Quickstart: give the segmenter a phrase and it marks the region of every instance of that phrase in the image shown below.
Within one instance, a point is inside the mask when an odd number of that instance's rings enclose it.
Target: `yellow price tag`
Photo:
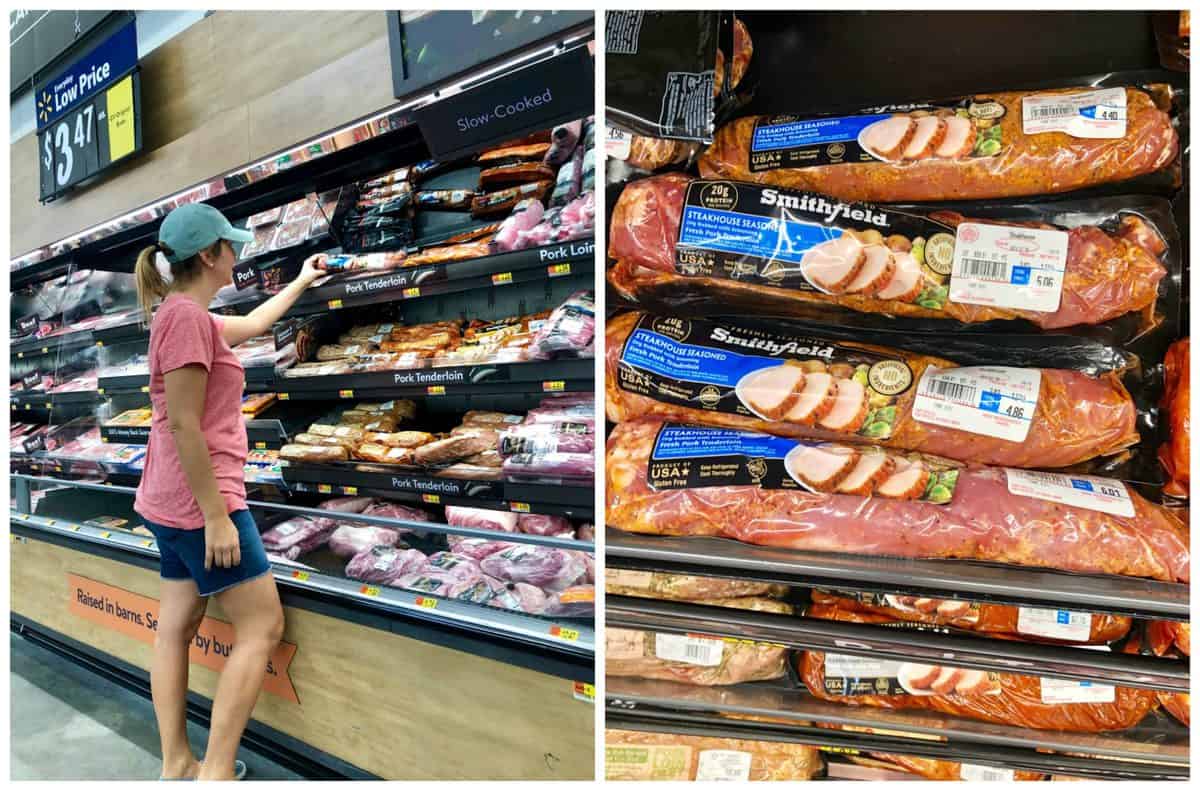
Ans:
[[[552,381],[545,381],[542,383],[544,392],[562,392],[565,388],[565,382],[562,380],[556,380]]]
[[[292,574],[293,578],[300,581],[307,581],[310,575],[307,571],[295,570]]]
[[[584,702],[589,702],[594,703],[595,697],[595,688],[593,684],[582,682],[573,682],[573,694],[575,698]]]
[[[423,494],[422,499],[425,503],[432,504],[440,504],[440,495],[434,494]]]
[[[131,75],[123,79],[106,91],[108,135],[109,135],[109,161],[114,162],[133,152],[135,147],[134,104]]]
[[[18,352],[18,358],[20,359],[24,357],[24,353],[22,352]]]
[[[510,510],[514,512],[525,513],[530,513],[530,506],[528,503],[518,502],[510,502]]]
[[[551,277],[563,276],[571,273],[571,267],[569,263],[564,263],[560,264],[550,265],[548,268],[548,275]]]
[[[358,492],[357,487],[351,486],[345,486],[341,488],[345,495],[357,495]]]
[[[262,441],[255,441],[255,449],[262,450],[267,449],[267,443]]]
[[[332,493],[332,486],[327,484],[318,484],[318,492],[324,494],[328,494]]]
[[[341,308],[343,304],[341,299],[336,299],[328,301],[328,309],[337,309]]]
[[[81,530],[82,529],[82,525],[72,525],[70,529],[75,532],[77,532]]]
[[[48,519],[50,520],[47,520],[47,524],[52,526],[56,524],[56,520],[52,519]]]
[[[278,393],[276,397],[280,400],[289,400],[290,397],[288,393]]]
[[[349,399],[354,398],[354,391],[351,389],[344,389],[338,391],[339,398],[345,399]]]
[[[102,395],[105,393],[105,389],[103,388],[99,388],[98,387],[97,392]]]
[[[573,629],[556,626],[550,628],[550,635],[566,641],[577,641],[579,638],[579,632]]]
[[[150,389],[148,385],[147,386],[143,386],[140,388],[141,392],[145,393],[149,393]]]
[[[43,354],[47,354],[49,351],[48,347],[42,347],[41,351]]]
[[[492,281],[493,285],[497,285],[511,284],[513,281],[513,277],[511,272],[505,272],[492,275]]]
[[[439,385],[433,385],[427,387],[427,395],[433,396],[437,396],[444,395],[446,391],[445,386]]]
[[[109,531],[105,531],[100,533],[99,537],[106,539],[111,537],[112,533]]]
[[[414,298],[419,297],[421,292],[419,287],[412,287],[404,289],[403,288],[402,295],[403,298]]]
[[[360,593],[367,596],[376,597],[380,594],[380,588],[375,586],[364,586],[360,589]]]
[[[148,548],[153,547],[155,543],[153,539],[146,539],[141,541],[141,545]]]
[[[437,599],[428,597],[417,597],[415,601],[418,606],[427,609],[435,609],[438,603]]]
[[[96,341],[95,345],[98,347],[103,347],[104,345],[103,341]]]
[[[26,410],[30,410],[32,409],[32,405],[28,403],[25,404],[25,408]]]

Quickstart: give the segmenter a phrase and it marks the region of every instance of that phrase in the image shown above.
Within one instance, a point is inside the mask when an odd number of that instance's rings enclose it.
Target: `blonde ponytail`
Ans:
[[[157,266],[156,257],[161,248],[158,243],[145,248],[139,253],[135,268],[135,277],[138,300],[144,315],[144,320],[148,325],[151,320],[152,312],[156,302],[164,298],[168,292],[168,285]]]

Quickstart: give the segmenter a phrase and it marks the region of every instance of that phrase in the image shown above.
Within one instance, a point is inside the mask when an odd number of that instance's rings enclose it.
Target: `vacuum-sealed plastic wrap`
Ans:
[[[1044,330],[1099,324],[1140,311],[1140,330],[1178,312],[1178,289],[1159,281],[1179,279],[1182,250],[1167,200],[1147,197],[1107,198],[1037,204],[989,204],[969,207],[969,216],[937,207],[853,205],[826,196],[743,183],[691,179],[683,174],[666,174],[635,182],[623,190],[612,213],[609,238],[610,282],[623,296],[657,307],[801,317],[840,318],[830,306],[889,318],[864,325],[895,328],[894,317],[956,320],[967,324],[1021,318]]]
[[[303,555],[324,545],[338,525],[332,519],[297,516],[282,522],[263,532],[261,537],[264,547],[269,551],[280,554],[292,560],[297,559]]]
[[[665,680],[701,686],[729,685],[780,678],[785,675],[788,649],[777,645],[714,637],[668,634],[607,627],[605,631],[605,672],[609,675]]]
[[[748,740],[666,733],[605,729],[605,779],[612,781],[797,781],[813,779],[823,767],[817,748],[788,742]]]
[[[987,464],[1022,467],[1064,467],[1118,452],[1139,442],[1137,408],[1116,372],[1093,376],[1073,370],[986,366],[964,367],[937,357],[788,331],[762,329],[745,322],[692,320],[630,312],[609,320],[607,326],[606,397],[608,419],[617,422],[648,414],[703,425],[754,430],[788,437],[853,440]]]
[[[533,342],[534,352],[538,359],[549,359],[564,354],[580,355],[591,343],[595,332],[595,301],[593,292],[589,290],[574,293],[562,304],[556,308],[539,330]]]
[[[1186,499],[1190,494],[1190,339],[1186,338],[1172,344],[1168,350],[1164,362],[1164,377],[1165,383],[1162,404],[1169,420],[1169,440],[1159,448],[1158,456],[1169,478],[1164,490],[1167,494]]]
[[[328,541],[329,548],[337,556],[348,559],[373,547],[393,547],[398,543],[400,535],[396,530],[370,525],[342,525],[334,530]]]
[[[783,438],[734,430],[681,426],[647,418],[619,423],[610,436],[607,449],[607,523],[621,530],[650,534],[722,536],[750,543],[806,550],[914,558],[960,558],[1089,573],[1123,575],[1184,582],[1190,577],[1187,529],[1170,510],[1150,502],[1119,480],[969,465],[935,457],[860,446]]]
[[[586,563],[582,556],[585,553],[540,546],[519,544],[486,557],[480,563],[483,572],[493,577],[509,582],[530,584],[547,591],[561,591],[579,582],[586,572]]]
[[[871,759],[852,755],[847,757],[856,764],[898,770],[930,780],[980,782],[1037,781],[1046,779],[1043,773],[974,764],[908,755],[871,752]],[[842,730],[874,733],[876,729],[822,723],[820,727]]]
[[[751,580],[640,571],[614,568],[606,568],[605,587],[607,593],[661,599],[688,601],[745,597],[782,597],[788,590],[787,586]]]
[[[953,599],[939,599],[912,595],[812,590],[812,603],[806,613],[809,617],[856,622],[922,624],[940,627],[947,626],[1000,638],[1032,641],[1095,645],[1111,643],[1128,635],[1132,622],[1128,616],[1004,605]]]
[[[961,200],[1054,194],[1126,180],[1168,168],[1176,161],[1180,143],[1170,115],[1170,89],[1163,85],[1136,87],[1120,85],[990,93],[939,101],[867,108],[844,115],[787,115],[742,117],[721,127],[698,163],[703,177],[732,179],[821,192],[841,199],[885,202]]]
[[[873,706],[892,709],[924,709],[988,722],[1036,729],[1091,733],[1120,730],[1134,726],[1158,705],[1155,691],[1099,684],[931,665],[807,651],[798,662],[801,677],[811,694],[820,699],[851,705]]]

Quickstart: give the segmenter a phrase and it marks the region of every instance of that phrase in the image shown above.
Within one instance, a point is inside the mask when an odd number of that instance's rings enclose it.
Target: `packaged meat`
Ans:
[[[539,161],[514,163],[493,167],[489,167],[481,171],[479,179],[479,192],[490,192],[508,187],[522,184],[549,180],[555,177],[555,170]]]
[[[556,207],[565,206],[577,197],[582,190],[584,162],[587,151],[581,146],[576,148],[570,159],[559,168],[555,178],[554,185],[549,202],[549,206]]]
[[[477,561],[481,561],[488,556],[495,553],[514,546],[512,543],[479,538],[450,535],[447,539],[452,552],[457,555],[471,558]],[[450,521],[448,516],[448,523],[455,524]]]
[[[801,316],[825,304],[863,313],[977,323],[997,319],[1024,319],[1045,330],[1096,324],[1153,307],[1167,269],[1160,259],[1177,234],[1161,199],[1096,199],[999,208],[975,219],[948,210],[847,204],[826,196],[748,184],[692,180],[680,173],[645,178],[624,188],[612,213],[608,254],[617,260],[608,279],[625,297],[666,305],[694,305],[712,301],[752,313]],[[748,213],[764,223],[762,231],[735,237],[723,222]],[[1047,254],[1035,262],[1012,251],[1016,236],[1040,246]],[[719,190],[733,191],[725,198],[714,197]],[[771,229],[786,228],[786,238]]]
[[[478,156],[477,162],[481,168],[488,168],[521,162],[530,162],[541,161],[547,157],[553,146],[553,142],[533,142],[529,144],[506,146],[485,151]]]
[[[378,464],[411,464],[413,460],[413,451],[408,448],[394,448],[374,442],[364,442],[353,447],[354,458],[364,461],[372,461]]]
[[[422,210],[459,211],[469,210],[476,193],[471,190],[421,190],[416,193],[415,200],[417,207]]]
[[[1167,494],[1185,499],[1189,496],[1190,476],[1190,339],[1186,338],[1172,344],[1166,354],[1164,362],[1164,377],[1165,383],[1162,405],[1167,414],[1170,433],[1168,441],[1158,449],[1158,457],[1169,478],[1164,490]]]
[[[484,573],[508,582],[522,582],[533,585],[547,591],[561,591],[576,583],[586,573],[586,566],[581,553],[553,548],[521,544],[490,555],[482,560],[480,565]]]
[[[396,530],[377,526],[340,525],[329,537],[328,544],[331,551],[340,558],[351,558],[373,547],[393,547],[398,543],[400,535]]]
[[[595,470],[594,453],[572,453],[555,452],[538,455],[528,454],[511,455],[505,458],[502,467],[505,477],[533,477],[559,479],[576,479],[580,480],[593,478]]]
[[[486,240],[428,248],[407,257],[406,266],[413,267],[467,260],[490,255],[490,249]]]
[[[541,181],[531,182],[477,196],[472,200],[471,211],[473,217],[493,217],[501,215],[507,215],[520,201],[530,198],[535,199],[544,203],[554,183],[551,179]]]
[[[781,678],[785,675],[788,649],[777,645],[696,635],[680,635],[605,627],[605,673],[611,676],[633,677],[664,680],[700,686],[722,686]]]
[[[1190,624],[1186,623],[1166,621],[1151,621],[1147,628],[1147,636],[1148,644],[1155,654],[1160,656],[1172,654],[1176,651],[1190,657]]]
[[[313,518],[300,516],[286,520],[263,532],[261,537],[264,547],[269,551],[280,554],[289,559],[294,560],[324,545],[338,525],[333,520],[322,518]]]
[[[1027,728],[1088,733],[1121,730],[1136,725],[1158,705],[1155,691],[941,666],[933,666],[807,651],[798,662],[801,677],[811,694],[820,699],[849,705],[872,706],[893,709],[924,709],[994,723]]]
[[[1001,638],[1046,642],[1095,645],[1110,643],[1127,636],[1132,623],[1130,617],[1096,613],[1076,612],[1066,610],[1010,606],[953,599],[938,599],[911,595],[851,592],[830,592],[814,589],[807,615],[813,618],[878,623],[928,624],[934,626],[948,626]]]
[[[291,461],[317,463],[345,461],[349,458],[346,448],[339,445],[335,446],[319,446],[292,444],[287,444],[280,449],[279,455],[282,460]]]
[[[573,586],[561,592],[549,594],[542,614],[548,617],[577,618],[586,617],[593,617],[595,605],[594,585],[588,584]]]
[[[492,242],[498,252],[505,252],[519,249],[523,246],[521,234],[535,227],[542,219],[544,215],[544,208],[541,202],[533,198],[523,200],[516,204],[512,212],[501,224]]]
[[[1183,524],[1169,510],[1148,501],[1122,482],[1101,478],[957,464],[943,459],[719,429],[677,426],[646,418],[618,424],[610,436],[607,451],[607,522],[615,528],[638,533],[723,536],[749,543],[815,551],[915,558],[961,558],[1088,573],[1113,574],[1188,582],[1189,551]],[[721,454],[727,474],[698,479],[690,459]],[[877,451],[889,455],[881,466]]]
[[[1190,693],[1158,692],[1158,697],[1164,709],[1185,726],[1190,726]]]
[[[565,536],[574,537],[574,531],[569,520],[564,517],[540,514],[520,514],[517,519],[517,530],[522,533],[534,535],[551,536]]]
[[[530,614],[542,614],[547,602],[547,594],[541,589],[533,585],[519,582],[515,583],[503,583],[503,588],[497,591],[495,596],[487,602],[489,606]]]
[[[543,158],[543,164],[552,167],[557,167],[564,163],[571,155],[578,143],[582,132],[582,121],[578,120],[555,126],[551,132],[551,143]]]
[[[858,756],[849,756],[852,761],[868,766],[880,766],[897,769],[909,775],[916,775],[929,780],[981,782],[1036,781],[1045,780],[1045,775],[1041,773],[994,766],[988,766],[915,756],[872,752],[869,759]],[[821,727],[869,733],[875,733],[876,729],[822,723]]]
[[[714,94],[719,96],[727,84],[730,92],[737,88],[742,81],[748,67],[753,54],[753,44],[748,30],[742,20],[734,16],[733,25],[733,57],[727,60],[724,52],[721,48],[717,48],[716,57],[714,88]],[[728,71],[728,80],[725,79]]]
[[[1133,87],[1083,88],[1002,92],[905,107],[904,113],[866,110],[843,116],[745,116],[721,127],[698,163],[704,178],[744,180],[790,188],[815,190],[846,200],[867,200],[880,202],[958,200],[1054,194],[1133,178],[1167,168],[1176,160],[1180,141],[1167,112],[1158,107],[1150,92]],[[1118,120],[1097,117],[1096,107],[1112,108]],[[1157,85],[1148,89],[1161,96]]]
[[[461,594],[464,589],[468,589],[484,578],[477,573],[466,577],[428,566],[424,568],[407,574],[390,583],[392,586],[420,593],[450,598],[454,598],[456,594]]]
[[[397,503],[382,501],[373,504],[363,511],[364,515],[397,520],[430,523],[435,521],[430,513],[422,509],[402,505]],[[392,528],[401,533],[409,532],[409,528]]]
[[[461,581],[477,580],[480,576],[480,562],[473,558],[452,552],[440,552],[429,556],[427,562],[428,568],[435,569]]]
[[[651,173],[687,163],[698,149],[697,145],[686,141],[651,137],[633,134],[608,126],[608,137],[606,141],[606,156],[629,168],[647,173]]]
[[[343,513],[361,513],[377,502],[374,498],[368,497],[363,497],[353,496],[351,497],[342,497],[329,499],[322,502],[317,506],[322,510],[336,511]]]
[[[1070,466],[1100,456],[1113,455],[1139,442],[1137,408],[1117,373],[1094,376],[1072,370],[1004,367],[962,367],[940,358],[813,335],[760,329],[737,321],[704,321],[629,312],[608,320],[606,373],[607,417],[617,422],[641,415],[657,415],[670,420],[758,431],[795,438],[847,439],[993,465],[1048,468]],[[984,391],[1018,405],[1018,416],[980,408]]]
[[[522,416],[508,413],[482,410],[468,410],[461,419],[461,426],[475,426],[501,428],[521,424],[523,420]]]
[[[513,532],[517,532],[518,517],[516,513],[486,509],[447,505],[445,509],[447,524],[457,527]]]
[[[552,453],[591,453],[595,446],[595,438],[592,432],[593,424],[567,421],[546,422],[519,426],[506,430],[499,438],[499,450],[502,455],[530,454],[537,455]]]
[[[416,431],[402,431],[389,433],[373,432],[365,433],[363,437],[365,441],[375,443],[393,448],[416,448],[433,440],[434,436],[428,432]]]
[[[534,354],[541,359],[550,359],[565,353],[580,354],[592,341],[595,329],[595,307],[594,294],[589,290],[574,293],[556,309],[538,332],[533,344]]]
[[[476,433],[465,433],[451,436],[424,444],[415,449],[412,457],[415,462],[424,466],[432,466],[448,464],[484,451],[494,446],[486,437]]]
[[[813,747],[788,742],[747,740],[645,731],[631,731],[608,728],[605,732],[605,781],[804,781],[816,778],[823,766],[819,751]]]
[[[399,579],[424,567],[427,557],[418,550],[379,546],[373,546],[353,556],[345,570],[346,576],[361,581],[375,584],[392,585]]]
[[[659,572],[636,571],[609,567],[606,571],[605,588],[608,593],[640,597],[684,601],[746,597],[783,597],[789,591],[787,586],[753,580],[698,576]]]

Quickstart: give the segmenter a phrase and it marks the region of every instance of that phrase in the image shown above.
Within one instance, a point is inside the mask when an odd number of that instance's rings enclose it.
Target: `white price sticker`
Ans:
[[[981,223],[961,223],[957,229],[948,298],[954,302],[1042,312],[1056,312],[1060,305],[1068,248],[1068,234],[1064,231],[993,225]]]
[[[1135,514],[1134,505],[1124,484],[1118,480],[1093,476],[1069,475],[1058,473],[1038,472],[1005,468],[1009,493],[1112,514],[1119,517],[1132,518]]]
[[[1115,703],[1115,687],[1090,681],[1075,681],[1042,677],[1040,681],[1040,694],[1042,702],[1048,704],[1093,703]]]
[[[625,160],[629,158],[632,142],[632,134],[610,126],[606,126],[605,152],[607,157],[620,160]]]
[[[744,782],[749,780],[752,760],[752,755],[748,752],[733,750],[701,750],[698,756],[698,766],[695,781],[727,781]]]
[[[387,571],[391,568],[397,556],[397,552],[391,552],[377,553],[374,565],[374,569],[380,571]]]
[[[1092,622],[1092,614],[1063,610],[1020,607],[1018,613],[1017,630],[1020,634],[1047,638],[1081,642],[1086,640],[1090,637]]]
[[[891,679],[898,677],[901,662],[849,655],[826,654],[824,671],[826,677]]]
[[[1120,139],[1126,134],[1127,109],[1125,88],[1110,88],[1067,94],[1041,95],[1026,96],[1022,98],[1022,130],[1027,135],[1049,132],[1062,132],[1076,138],[1095,139]]]
[[[606,581],[608,585],[613,586],[634,589],[647,590],[651,587],[653,576],[651,572],[621,569],[606,569]]]
[[[961,763],[960,768],[960,780],[984,782],[995,782],[999,781],[1010,782],[1015,779],[1014,771],[1010,769]]]
[[[1015,442],[1025,442],[1037,407],[1041,375],[1039,370],[1004,367],[966,367],[941,370],[933,367],[927,369],[920,380],[912,411],[915,420]]]
[[[660,659],[710,667],[718,666],[723,658],[724,642],[718,639],[659,633],[655,633],[655,655]]]

